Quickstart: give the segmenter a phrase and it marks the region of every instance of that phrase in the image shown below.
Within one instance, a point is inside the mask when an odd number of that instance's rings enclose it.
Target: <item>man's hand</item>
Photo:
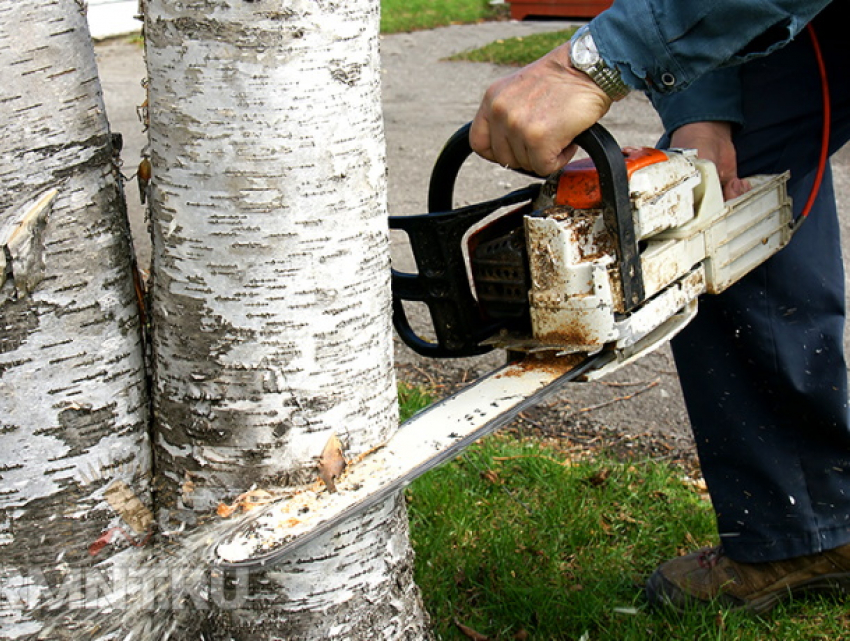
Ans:
[[[727,122],[715,121],[707,121],[688,124],[676,130],[671,137],[671,147],[692,149],[696,149],[700,158],[712,161],[717,168],[725,200],[729,200],[743,194],[751,189],[749,181],[743,180],[738,177],[736,152],[732,141],[731,124]]]
[[[479,155],[504,166],[529,170],[541,176],[545,176],[559,169],[568,162],[576,150],[572,142],[577,135],[598,121],[609,110],[612,100],[585,74],[571,66],[568,43],[555,49],[537,61],[492,84],[486,92],[470,130],[470,145]]]

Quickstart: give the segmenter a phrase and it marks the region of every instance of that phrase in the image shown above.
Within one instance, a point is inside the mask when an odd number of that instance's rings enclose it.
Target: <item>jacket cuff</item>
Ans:
[[[692,83],[687,89],[674,93],[666,94],[654,91],[646,92],[661,119],[666,133],[670,135],[677,129],[689,123],[708,121],[725,121],[740,125],[744,122],[743,110],[741,98],[742,92],[738,67],[727,67],[710,72]]]
[[[682,90],[701,76],[722,65],[733,65],[766,55],[789,42],[831,0],[718,0],[699,2],[683,2],[679,0],[615,0],[612,6],[590,22],[590,29],[600,54],[607,64],[618,69],[625,83],[636,89],[668,93]],[[730,20],[734,21],[734,28],[730,28]]]

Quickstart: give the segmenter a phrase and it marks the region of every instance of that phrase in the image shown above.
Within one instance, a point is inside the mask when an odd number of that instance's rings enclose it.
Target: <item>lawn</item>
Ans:
[[[381,29],[383,33],[393,33],[427,29],[459,23],[464,24],[496,19],[506,15],[505,5],[499,6],[490,5],[489,0],[382,0]]]
[[[463,60],[513,66],[523,66],[529,64],[570,39],[575,29],[568,29],[551,32],[535,34],[523,37],[500,39],[477,49],[458,53],[450,58],[450,60]]]
[[[732,639],[736,641],[850,639],[850,614],[839,602],[826,598],[782,605],[767,619],[714,609],[682,615],[649,610],[643,595],[643,583],[660,562],[716,541],[713,515],[701,485],[685,477],[682,470],[670,464],[648,460],[620,460],[604,451],[566,450],[558,445],[505,429],[467,449],[461,457],[421,477],[407,490],[412,542],[417,555],[416,577],[439,639],[616,641]],[[416,386],[402,385],[401,397],[405,416],[428,403],[431,395]]]
[[[436,28],[452,24],[467,24],[507,18],[509,12],[506,5],[491,5],[488,0],[382,0],[381,31],[386,34]],[[467,60],[516,66],[528,64],[569,39],[574,30],[567,30],[516,38],[501,39],[474,51],[462,52],[450,59],[456,60]]]

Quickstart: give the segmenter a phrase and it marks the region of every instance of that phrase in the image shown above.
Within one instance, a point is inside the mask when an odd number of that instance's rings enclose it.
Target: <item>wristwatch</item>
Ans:
[[[572,66],[588,75],[614,102],[623,98],[632,90],[624,83],[618,70],[607,65],[599,54],[588,25],[586,23],[576,31],[570,41],[570,55]]]

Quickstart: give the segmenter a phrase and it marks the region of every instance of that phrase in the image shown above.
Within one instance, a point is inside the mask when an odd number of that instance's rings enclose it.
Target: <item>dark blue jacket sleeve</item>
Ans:
[[[680,127],[690,123],[704,121],[725,121],[737,124],[743,124],[743,117],[739,71],[737,67],[724,67],[710,72],[699,78],[683,91],[664,94],[652,91],[647,92],[661,120],[668,135]]]
[[[590,24],[591,32],[601,55],[608,64],[619,69],[625,82],[634,88],[664,94],[683,89],[715,68],[741,63],[754,57],[765,55],[789,42],[816,14],[829,4],[828,0],[615,0],[611,8],[598,16]]]

